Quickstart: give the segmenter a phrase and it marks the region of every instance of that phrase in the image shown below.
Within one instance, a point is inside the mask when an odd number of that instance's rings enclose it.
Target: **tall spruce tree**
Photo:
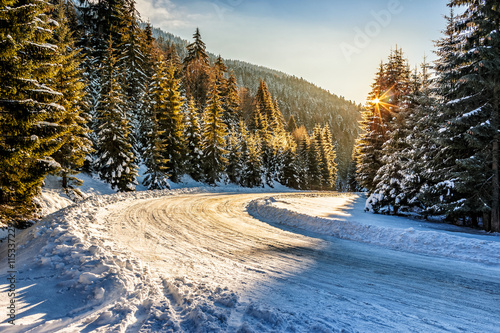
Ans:
[[[291,115],[287,124],[286,130],[290,133],[292,133],[298,128],[294,117],[295,116]]]
[[[297,152],[297,145],[294,139],[290,133],[284,133],[283,136],[283,150],[281,154],[281,166],[279,172],[278,181],[283,185],[291,188],[298,189],[300,180],[299,179],[299,166],[297,162],[298,157]]]
[[[169,125],[169,121],[165,121],[169,118],[168,101],[168,86],[166,76],[169,75],[164,58],[160,55],[154,66],[154,73],[151,80],[151,85],[149,95],[152,102],[148,104],[149,108],[145,114],[151,115],[151,121],[146,134],[147,139],[144,152],[144,161],[146,168],[145,177],[142,183],[150,189],[166,189],[170,188],[168,181],[169,159],[165,153],[168,148],[168,144],[167,139],[170,134],[165,127],[165,123]]]
[[[210,83],[210,67],[207,53],[205,43],[202,41],[199,29],[197,28],[193,36],[194,42],[187,46],[187,55],[183,62],[184,76],[183,84],[187,99],[188,98],[194,98],[196,108],[201,112],[203,111],[207,103],[207,97],[209,93]]]
[[[254,187],[264,187],[263,178],[263,171],[261,147],[260,143],[261,143],[258,133],[250,133],[245,126],[241,126],[241,139],[242,137],[241,157],[240,155],[242,169],[239,178],[239,182],[241,186],[253,188]]]
[[[284,126],[283,117],[280,111],[275,107],[277,106],[274,102],[267,85],[264,80],[261,80],[255,97],[254,102],[256,108],[254,112],[259,112],[261,113],[260,117],[264,119],[267,124],[269,129],[271,133],[277,133],[283,130]]]
[[[227,151],[228,149],[227,158],[228,162],[226,168],[226,174],[229,182],[235,184],[239,184],[242,171],[241,157],[242,153],[242,138],[239,132],[233,131],[228,133],[226,141]]]
[[[7,0],[0,3],[0,219],[10,221],[14,218],[26,217],[34,211],[33,198],[40,190],[45,175],[59,167],[51,156],[59,149],[63,142],[60,138],[67,129],[59,124],[66,114],[65,108],[58,103],[63,95],[50,87],[57,71],[58,52],[57,47],[48,42],[57,23],[47,13],[48,3],[44,1],[11,1]]]
[[[387,126],[383,119],[380,103],[380,98],[384,98],[384,93],[390,87],[386,87],[383,80],[384,72],[384,66],[382,63],[376,76],[375,81],[372,85],[372,90],[368,97],[361,124],[362,132],[356,143],[355,153],[357,168],[357,181],[361,186],[371,192],[375,190],[375,184],[374,180],[378,169],[382,166],[382,156],[381,152],[382,146],[386,139]]]
[[[80,67],[82,59],[75,45],[68,23],[68,4],[63,0],[59,0],[56,5],[54,15],[58,25],[54,31],[52,41],[58,48],[59,67],[56,75],[53,80],[52,87],[55,90],[63,94],[60,103],[66,110],[66,114],[60,124],[66,127],[66,132],[61,138],[63,144],[59,150],[54,153],[53,157],[60,165],[60,169],[56,172],[62,179],[62,186],[65,188],[73,188],[83,183],[73,175],[79,173],[80,169],[84,165],[85,159],[92,151],[92,143],[88,136],[90,131],[87,127],[87,120],[83,113],[85,107],[84,102],[84,93],[85,87],[82,78],[82,71]]]
[[[227,154],[225,138],[227,134],[227,129],[222,119],[223,111],[221,104],[219,93],[219,87],[215,84],[213,84],[208,97],[208,104],[203,113],[202,144],[204,163],[203,167],[204,171],[204,179],[208,184],[215,185],[216,182],[220,181],[227,163],[226,153]]]
[[[464,1],[452,0],[448,5],[453,8],[460,7],[464,11],[454,25],[458,41],[450,57],[454,62],[452,66],[458,78],[454,91],[456,99],[445,100],[448,108],[447,121],[440,135],[454,147],[452,153],[457,164],[443,181],[452,182],[456,194],[450,199],[448,212],[456,218],[461,218],[465,221],[470,220],[477,220],[478,216],[482,217],[485,230],[500,231],[500,182],[499,169],[500,83],[497,72],[500,67],[500,57],[497,51],[500,46],[500,15],[497,1]]]
[[[400,125],[404,120],[404,114],[400,114],[408,105],[410,71],[409,66],[401,50],[396,48],[397,49],[391,52],[387,64],[381,64],[367,102],[367,106],[363,118],[362,127],[364,131],[356,145],[358,181],[365,188],[374,193],[381,179],[376,180],[377,172],[387,164],[389,156],[396,153],[397,148],[387,143],[391,136],[397,135]],[[386,151],[382,150],[385,144]]]
[[[186,143],[186,149],[187,153],[186,158],[186,172],[192,178],[197,181],[203,181],[203,156],[202,147],[201,128],[199,118],[199,114],[194,104],[194,100],[191,98],[186,106],[185,117],[185,126],[184,135]]]
[[[143,32],[139,25],[139,14],[136,9],[134,0],[128,0],[124,2],[124,7],[121,12],[124,22],[121,33],[121,38],[118,50],[118,61],[117,65],[121,67],[121,72],[123,76],[121,80],[122,89],[125,95],[126,101],[124,112],[130,120],[134,128],[138,130],[146,92],[146,82],[147,82],[145,69],[146,63],[143,52],[144,47],[142,38],[144,38]],[[143,134],[133,130],[134,144],[137,150],[140,145],[139,138]]]
[[[113,50],[113,43],[110,37],[106,60],[104,64],[103,76],[102,80],[104,84],[97,110],[98,122],[99,125],[97,134],[96,159],[94,162],[94,167],[101,179],[110,184],[112,188],[122,192],[134,190],[137,183],[136,177],[138,168],[136,162],[136,154],[133,148],[130,123],[124,111],[125,98],[118,80],[120,76],[117,71],[116,60]]]
[[[223,107],[224,111],[223,116],[223,120],[227,127],[229,131],[236,131],[241,117],[240,108],[240,104],[239,93],[235,77],[233,73],[231,73],[225,87],[224,96]]]

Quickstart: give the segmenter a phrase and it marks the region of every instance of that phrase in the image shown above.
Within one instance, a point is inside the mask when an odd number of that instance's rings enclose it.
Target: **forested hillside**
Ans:
[[[339,189],[352,190],[348,180],[354,175],[347,175],[351,170],[352,155],[354,143],[360,132],[359,123],[361,119],[361,106],[336,95],[305,80],[276,70],[237,60],[223,59],[228,69],[234,73],[238,86],[248,88],[252,96],[256,93],[261,79],[265,81],[271,94],[277,99],[279,107],[287,121],[292,114],[297,124],[303,125],[310,131],[318,124],[328,124],[331,130],[333,139],[336,143],[339,180]],[[186,48],[188,42],[170,33],[154,27],[153,34],[161,45],[174,45],[178,54],[182,57],[186,56]],[[208,52],[210,62],[215,62],[217,56]]]
[[[37,212],[34,197],[40,193],[46,174],[59,175],[63,187],[71,193],[81,182],[74,176],[82,171],[94,174],[117,191],[134,191],[138,183],[139,168],[143,164],[145,171],[143,185],[150,189],[164,189],[188,176],[197,181],[212,185],[231,183],[248,187],[273,187],[278,183],[292,188],[332,190],[345,187],[359,115],[357,107],[302,80],[274,71],[235,61],[227,61],[207,53],[200,31],[196,28],[191,44],[157,31],[156,38],[150,25],[141,25],[134,1],[73,2],[62,0],[47,2],[32,1],[28,7],[18,2],[3,6],[0,31],[1,50],[0,117],[0,218],[7,222],[27,220]]]

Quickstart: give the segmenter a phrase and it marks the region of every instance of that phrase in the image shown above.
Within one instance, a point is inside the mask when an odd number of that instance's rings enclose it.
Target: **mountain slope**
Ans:
[[[224,59],[225,64],[234,72],[239,86],[248,88],[253,95],[257,90],[260,79],[265,80],[273,97],[277,98],[281,110],[286,120],[293,114],[298,125],[305,125],[310,132],[315,124],[330,124],[333,138],[337,143],[337,162],[339,166],[339,178],[342,183],[346,182],[349,164],[351,160],[354,143],[359,133],[359,126],[358,122],[361,118],[361,106],[329,92],[303,79],[279,71],[237,60]],[[154,27],[153,32],[160,44],[174,44],[181,59],[186,56],[186,47],[189,42]],[[209,54],[211,61],[215,60],[215,54]]]

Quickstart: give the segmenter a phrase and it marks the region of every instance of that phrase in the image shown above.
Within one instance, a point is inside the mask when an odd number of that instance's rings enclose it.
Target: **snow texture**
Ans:
[[[246,189],[233,186],[181,188],[173,190],[110,194],[96,194],[109,190],[96,183],[87,185],[92,193],[82,201],[52,213],[30,228],[16,234],[16,297],[17,315],[15,327],[2,318],[0,328],[4,332],[356,332],[424,331],[429,332],[470,331],[493,332],[500,323],[497,316],[487,316],[495,311],[500,295],[497,278],[500,274],[499,235],[476,234],[445,226],[363,212],[363,197],[355,195],[285,192],[277,193],[271,189]],[[5,308],[8,303],[7,266],[5,260],[0,263],[0,305]],[[0,258],[6,258],[5,242],[0,245]],[[425,253],[423,257],[410,252]]]

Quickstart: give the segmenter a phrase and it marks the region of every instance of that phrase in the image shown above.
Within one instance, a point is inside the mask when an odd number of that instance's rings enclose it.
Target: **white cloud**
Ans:
[[[175,4],[170,0],[137,0],[136,7],[143,21],[150,21],[154,26],[166,29],[173,29],[192,26],[194,22],[204,17],[201,14],[193,13],[185,7]]]

